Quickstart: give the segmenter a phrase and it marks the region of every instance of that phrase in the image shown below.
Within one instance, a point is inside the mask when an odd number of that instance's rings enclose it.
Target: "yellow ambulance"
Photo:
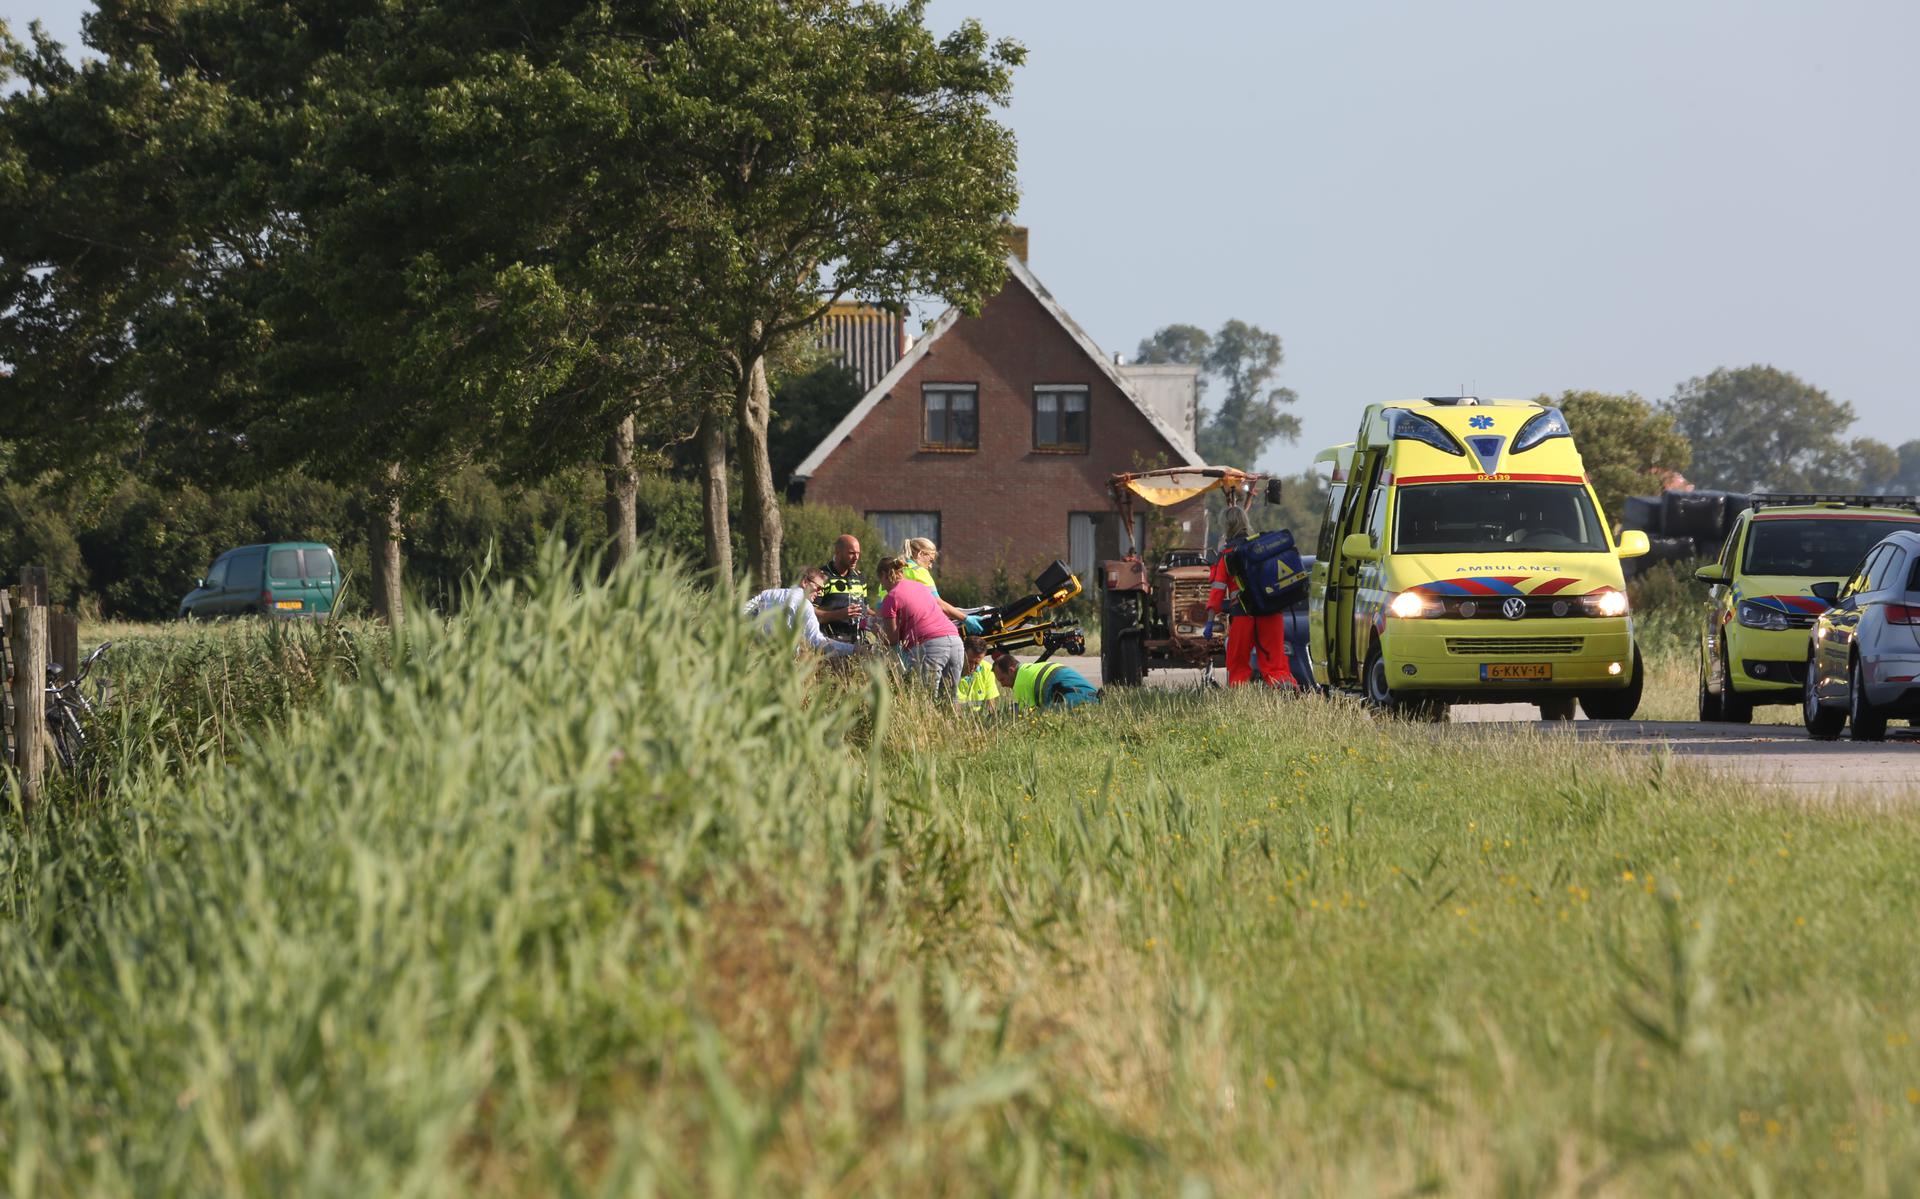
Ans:
[[[1379,403],[1366,408],[1355,442],[1325,450],[1316,461],[1331,465],[1330,494],[1311,583],[1309,652],[1318,683],[1359,692],[1379,707],[1439,720],[1453,703],[1532,703],[1545,719],[1572,719],[1577,701],[1591,719],[1630,719],[1639,703],[1642,675],[1620,560],[1648,552],[1646,534],[1631,530],[1614,540],[1588,481],[1567,420],[1559,410],[1532,402],[1464,396]]]

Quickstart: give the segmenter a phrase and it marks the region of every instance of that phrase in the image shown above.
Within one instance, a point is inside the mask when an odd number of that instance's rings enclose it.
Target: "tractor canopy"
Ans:
[[[1110,475],[1109,486],[1132,554],[1138,554],[1138,547],[1132,545],[1135,500],[1140,500],[1157,507],[1175,506],[1214,491],[1224,492],[1228,503],[1243,506],[1250,504],[1258,485],[1269,477],[1228,467],[1176,467]],[[1271,480],[1276,488],[1279,480]]]
[[[1157,506],[1172,506],[1214,490],[1233,491],[1249,495],[1254,484],[1263,477],[1227,467],[1200,467],[1196,468],[1174,468],[1117,474],[1109,479],[1117,502],[1126,493]]]

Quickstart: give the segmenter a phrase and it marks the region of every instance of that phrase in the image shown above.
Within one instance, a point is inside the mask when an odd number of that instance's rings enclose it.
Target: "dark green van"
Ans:
[[[200,618],[254,614],[290,617],[323,616],[331,610],[339,588],[338,564],[332,550],[323,544],[307,542],[281,542],[238,547],[219,555],[192,592],[182,599],[178,616]]]

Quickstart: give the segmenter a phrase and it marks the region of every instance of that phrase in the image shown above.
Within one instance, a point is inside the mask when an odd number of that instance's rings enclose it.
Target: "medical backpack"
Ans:
[[[1229,572],[1237,582],[1241,602],[1246,612],[1258,616],[1284,612],[1305,594],[1309,577],[1289,530],[1275,530],[1233,543],[1223,549]]]

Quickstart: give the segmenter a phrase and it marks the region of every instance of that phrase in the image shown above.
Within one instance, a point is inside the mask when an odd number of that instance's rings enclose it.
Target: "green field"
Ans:
[[[399,650],[370,629],[226,627],[127,645],[98,792],[8,822],[0,839],[0,1176],[9,1195],[1221,1194],[1905,1194],[1920,1171],[1920,966],[1914,926],[1920,823],[1907,813],[1770,805],[1664,757],[1635,756],[1538,728],[1436,728],[1381,721],[1349,702],[1144,691],[1072,714],[979,726],[864,678],[814,678],[707,605],[658,563],[582,589],[559,562],[441,626],[422,619]]]

